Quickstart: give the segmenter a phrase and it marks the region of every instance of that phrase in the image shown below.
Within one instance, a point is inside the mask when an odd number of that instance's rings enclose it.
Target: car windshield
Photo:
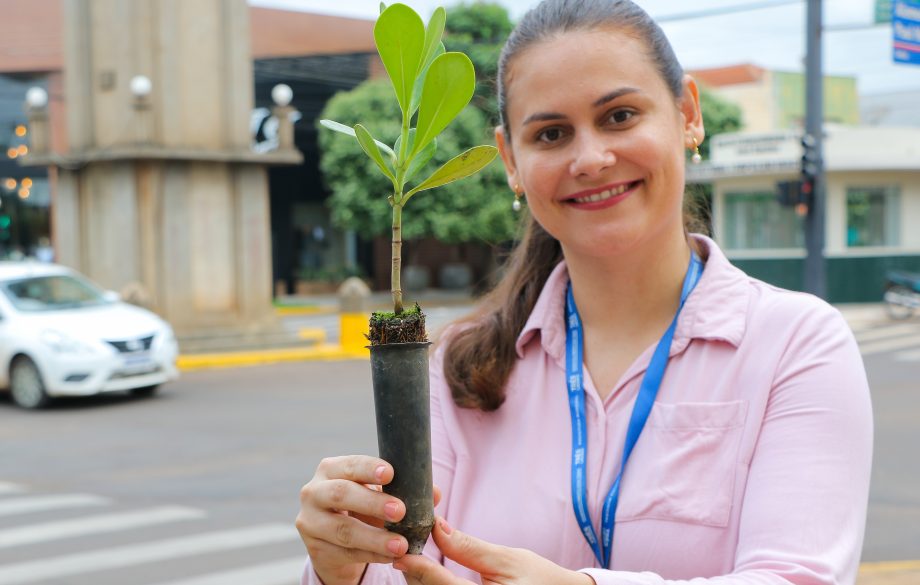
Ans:
[[[29,312],[55,310],[103,305],[111,302],[103,296],[102,291],[88,281],[69,275],[53,275],[27,278],[8,282],[3,284],[2,289],[4,293],[18,310]]]

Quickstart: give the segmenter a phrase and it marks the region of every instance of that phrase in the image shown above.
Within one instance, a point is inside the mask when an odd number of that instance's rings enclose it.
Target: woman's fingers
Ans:
[[[324,541],[317,541],[309,546],[309,552],[312,558],[322,558],[325,563],[330,565],[334,564],[339,565],[355,564],[360,563],[376,563],[385,564],[393,562],[393,556],[377,554],[373,552],[350,548],[343,547]]]
[[[317,475],[321,475],[328,479],[343,479],[365,484],[372,484],[385,485],[392,481],[393,475],[393,467],[381,458],[359,455],[324,458],[317,467]]]
[[[408,549],[408,542],[403,536],[389,532],[381,528],[370,526],[360,520],[344,514],[329,513],[314,519],[314,524],[310,529],[311,536],[315,538],[344,549],[356,549],[378,555],[388,562],[405,554]]]
[[[397,498],[368,488],[363,485],[342,479],[331,479],[319,483],[311,488],[311,497],[313,502],[317,507],[328,510],[343,511],[390,522],[397,522],[403,518],[406,512],[405,505]]]
[[[472,585],[471,582],[453,575],[450,571],[441,565],[422,555],[407,555],[393,563],[394,568],[403,572],[408,585]]]

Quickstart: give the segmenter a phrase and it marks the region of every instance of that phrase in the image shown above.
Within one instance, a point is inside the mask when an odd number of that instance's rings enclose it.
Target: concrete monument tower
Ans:
[[[283,130],[279,149],[269,153],[252,152],[249,124],[253,103],[253,82],[248,9],[245,0],[65,0],[65,91],[68,151],[61,153],[32,152],[30,163],[57,166],[56,194],[52,207],[52,226],[58,261],[82,271],[102,285],[117,291],[132,291],[173,324],[180,338],[227,332],[255,334],[274,328],[271,300],[271,247],[267,164],[297,164],[303,159]],[[290,123],[285,107],[280,108],[282,129]]]

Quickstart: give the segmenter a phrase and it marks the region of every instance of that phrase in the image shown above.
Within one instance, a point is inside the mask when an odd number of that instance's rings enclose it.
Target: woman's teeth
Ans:
[[[573,201],[577,203],[599,202],[621,194],[627,191],[634,184],[630,183],[616,188],[607,190],[584,197],[574,198]]]

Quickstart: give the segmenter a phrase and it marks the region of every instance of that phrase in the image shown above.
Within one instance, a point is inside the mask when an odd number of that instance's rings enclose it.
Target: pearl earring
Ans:
[[[691,157],[692,164],[700,164],[702,161],[702,157],[699,148],[699,143],[695,137],[691,137],[693,144],[693,149],[694,151]]]
[[[519,185],[516,182],[513,189],[515,198],[512,204],[513,211],[518,212],[521,210],[522,206],[520,199],[522,195]]]

